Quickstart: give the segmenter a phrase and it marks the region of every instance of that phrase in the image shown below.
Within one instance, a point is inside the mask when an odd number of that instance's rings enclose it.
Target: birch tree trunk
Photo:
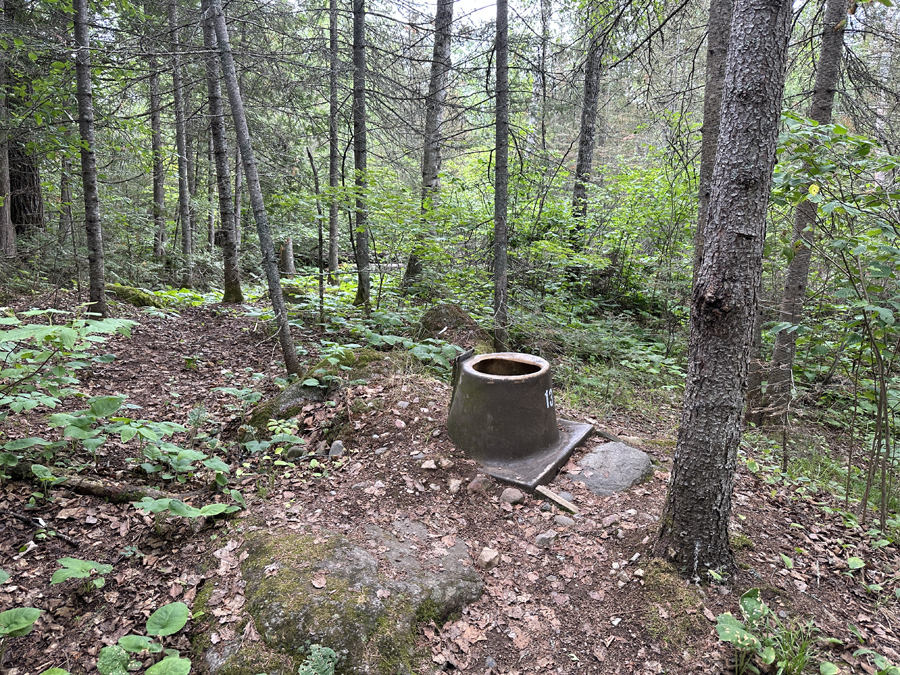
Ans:
[[[215,169],[220,225],[222,239],[224,278],[223,303],[242,303],[244,299],[241,286],[239,259],[239,250],[233,201],[223,103],[221,94],[219,61],[215,50],[217,45],[210,0],[202,0],[201,5],[205,54],[204,58],[210,111],[210,131]]]
[[[729,540],[732,488],[741,427],[753,322],[759,294],[766,220],[785,77],[791,10],[791,0],[737,0],[734,5],[721,110],[720,128],[702,260],[692,297],[689,360],[683,411],[671,477],[655,552],[672,560],[687,576],[699,576],[709,570],[732,570],[734,562]]]
[[[353,0],[353,104],[354,154],[356,201],[355,207],[356,255],[358,285],[354,305],[370,306],[370,266],[367,195],[367,126],[366,113],[365,0]]]
[[[831,123],[835,95],[838,84],[843,50],[844,27],[846,23],[848,4],[847,0],[827,0],[822,27],[822,39],[813,92],[808,117],[822,124]],[[793,226],[793,257],[789,262],[777,321],[794,325],[801,323],[808,280],[817,208],[815,202],[805,201],[796,208]],[[793,365],[796,345],[796,331],[784,329],[777,334],[769,369],[763,422],[786,421],[791,398]]]
[[[229,98],[236,137],[243,163],[252,208],[259,238],[263,265],[266,275],[281,347],[287,371],[291,373],[300,374],[301,368],[294,346],[282,293],[274,247],[262,195],[256,163],[230,46],[226,24],[220,0],[211,0],[211,9],[223,73]]]
[[[61,162],[60,181],[60,203],[58,237],[58,243],[63,244],[68,236],[72,233],[72,206],[71,183],[71,161],[68,155],[64,154]]]
[[[338,96],[338,71],[339,67],[338,52],[337,0],[330,0],[329,5],[329,167],[329,230],[328,275],[329,284],[335,286],[339,284],[337,273],[339,261],[339,206],[337,193],[340,186],[340,149],[338,143],[338,117],[339,113]]]
[[[95,151],[95,138],[91,72],[88,0],[73,0],[74,35],[76,48],[75,58],[76,68],[76,97],[78,109],[78,121],[81,143],[80,151],[86,233],[89,268],[89,298],[91,311],[104,317],[108,315],[105,292],[103,239],[100,214]]]
[[[495,124],[495,152],[496,156],[494,210],[494,346],[496,351],[500,352],[508,350],[508,225],[507,218],[508,194],[509,91],[508,74],[508,0],[498,0],[496,4],[496,31],[495,42],[496,64],[495,87],[496,101]]]
[[[156,53],[152,51],[148,57],[149,67],[149,88],[150,110],[153,199],[152,215],[154,224],[154,256],[161,259],[164,255],[167,238],[165,216],[165,173],[163,159],[161,121],[161,105],[159,65]],[[144,8],[145,14],[151,14],[151,2],[145,2]],[[154,51],[157,45],[153,45]]]
[[[174,104],[176,145],[178,157],[179,195],[179,216],[181,227],[183,266],[182,287],[189,288],[193,287],[192,235],[190,207],[190,199],[187,136],[185,120],[184,98],[181,72],[180,43],[176,0],[168,0],[168,25],[171,38],[173,94]]]
[[[403,286],[407,287],[419,281],[424,271],[422,257],[430,228],[427,221],[431,219],[438,200],[440,187],[439,174],[441,166],[441,147],[442,141],[441,128],[446,97],[448,76],[451,66],[451,32],[453,17],[454,0],[437,0],[434,41],[428,94],[425,102],[426,114],[423,144],[421,209],[424,230],[409,257],[404,275]]]

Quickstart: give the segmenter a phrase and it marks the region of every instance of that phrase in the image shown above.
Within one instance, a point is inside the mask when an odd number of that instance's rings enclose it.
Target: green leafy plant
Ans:
[[[334,668],[338,659],[336,653],[331,649],[318,644],[313,644],[307,657],[303,664],[301,664],[298,670],[298,675],[334,675]]]
[[[8,638],[28,635],[43,611],[39,609],[28,607],[14,608],[0,613],[0,668],[2,666],[8,643]],[[7,576],[0,583],[5,582],[9,577],[7,573],[0,570],[1,574]]]
[[[97,667],[101,675],[123,675],[142,666],[136,657],[150,656],[156,658],[159,654],[164,657],[145,670],[148,675],[187,675],[191,668],[190,659],[182,658],[179,651],[165,648],[164,638],[179,632],[184,628],[190,616],[189,608],[183,602],[174,602],[159,608],[146,621],[146,636],[136,635],[128,635],[121,637],[116,645],[110,645],[100,650]]]
[[[247,507],[243,496],[238,490],[232,489],[229,494],[238,505],[230,505],[219,502],[210,504],[197,508],[189,505],[180,500],[171,498],[163,498],[155,499],[151,497],[145,497],[140,501],[132,502],[132,506],[149,514],[154,514],[157,533],[161,530],[160,514],[166,512],[170,514],[194,520],[200,517],[211,517],[222,514],[232,513]]]
[[[732,644],[735,649],[735,672],[739,675],[748,672],[758,674],[762,668],[776,675],[800,675],[811,661],[817,629],[809,622],[802,624],[794,622],[782,623],[761,599],[759,589],[753,588],[740,597],[739,604],[744,620],[744,624],[728,612],[718,616],[717,630],[720,640]],[[831,662],[825,661],[820,664],[820,672],[824,674],[836,672]]]
[[[56,561],[64,567],[54,573],[51,578],[51,585],[61,583],[71,578],[82,579],[88,578],[96,573],[97,577],[86,583],[86,587],[90,589],[97,589],[102,588],[105,584],[105,574],[109,574],[113,569],[112,565],[99,563],[75,558],[65,557]]]

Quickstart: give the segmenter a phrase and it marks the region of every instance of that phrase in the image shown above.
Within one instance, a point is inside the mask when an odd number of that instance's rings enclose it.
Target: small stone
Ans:
[[[490,669],[495,668],[497,667],[497,663],[492,657],[488,656],[485,661],[485,668]]]
[[[627,445],[637,448],[643,447],[643,440],[640,438],[632,436],[621,436],[620,440]]]
[[[628,573],[623,570],[618,573],[617,578],[624,583],[628,583],[631,579],[631,578]]]
[[[341,440],[337,440],[332,444],[328,454],[330,458],[331,457],[338,457],[344,454],[345,449],[343,444]]]
[[[413,460],[424,460],[426,456],[425,455],[425,454],[421,452],[418,452],[411,455],[411,456]]]
[[[602,519],[601,524],[604,527],[608,527],[619,522],[621,519],[619,514],[613,514]]]
[[[447,458],[442,457],[438,459],[438,465],[441,469],[446,470],[452,468],[455,464],[453,461]]]
[[[398,418],[394,420],[394,424],[396,428],[400,429],[404,429],[406,427],[406,423],[402,420]]]
[[[488,571],[496,567],[499,563],[500,559],[500,555],[498,551],[487,547],[484,547],[476,563],[478,567],[487,571]]]
[[[285,454],[286,458],[291,459],[297,458],[306,455],[306,447],[299,445],[292,445]]]
[[[625,511],[625,515],[631,517],[633,517],[637,515],[637,511],[634,509],[629,509]]]
[[[430,489],[434,491],[440,491],[440,489],[441,489],[439,485],[434,483],[430,483],[429,486]]]
[[[620,618],[613,618],[611,621],[611,622],[614,627],[619,625],[620,624],[622,619]]]
[[[556,524],[562,527],[570,527],[574,525],[575,521],[571,518],[567,516],[561,515],[557,515],[554,520]]]
[[[376,455],[380,455],[385,453],[386,452],[388,448],[386,447],[376,448],[375,453]]]
[[[563,499],[570,502],[574,502],[574,497],[571,492],[566,491],[558,492],[558,496]]]
[[[634,575],[634,576],[639,578],[643,578],[645,574],[644,570],[640,568],[639,568],[635,570]]]
[[[448,486],[448,490],[450,494],[457,494],[461,488],[463,480],[457,479],[450,479]]]
[[[519,490],[515,488],[507,488],[503,490],[499,500],[513,505],[522,503],[526,496]]]
[[[434,460],[427,460],[422,463],[421,468],[427,470],[436,470],[437,468],[436,464],[435,464]]]
[[[535,543],[538,547],[547,548],[551,547],[556,540],[558,535],[556,531],[551,529],[538,535],[535,540]]]
[[[721,596],[726,596],[730,594],[730,590],[727,586],[719,585],[721,586],[717,586],[717,590]]]
[[[548,502],[544,502],[539,509],[543,512],[547,512],[552,510],[552,506]]]
[[[432,432],[432,437],[438,438],[441,434],[441,431],[438,429],[437,429]]]
[[[396,405],[397,405],[398,408],[403,409],[407,408],[410,404],[409,402],[405,401],[398,401]]]
[[[479,475],[471,481],[467,487],[467,491],[471,493],[482,493],[487,491],[491,486],[491,481],[486,475]]]

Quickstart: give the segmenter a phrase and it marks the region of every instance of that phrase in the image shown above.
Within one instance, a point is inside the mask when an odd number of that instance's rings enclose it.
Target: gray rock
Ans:
[[[448,490],[450,494],[456,494],[460,491],[462,484],[462,480],[458,479],[450,479],[448,485]]]
[[[549,502],[543,502],[540,508],[540,511],[544,512],[551,511],[552,507]]]
[[[245,546],[247,556],[241,564],[245,587],[246,604],[264,644],[240,646],[240,637],[233,643],[216,645],[207,652],[205,661],[212,672],[231,673],[247,661],[252,651],[261,648],[288,658],[304,657],[311,643],[331,647],[338,655],[337,672],[351,674],[390,672],[405,675],[420,671],[415,645],[416,623],[424,618],[441,620],[482,596],[483,581],[472,565],[464,542],[458,542],[443,555],[422,563],[416,553],[428,543],[428,530],[418,522],[396,521],[388,532],[374,525],[366,526],[367,537],[378,545],[378,554],[356,545],[336,533],[321,531],[314,535],[280,531],[259,531],[248,534]],[[245,672],[274,672],[252,667]]]
[[[387,450],[389,448],[385,447],[380,447],[375,450],[375,454],[378,455],[384,454]]]
[[[307,451],[306,447],[299,445],[294,445],[289,448],[285,454],[286,459],[293,459],[301,457],[306,455]]]
[[[479,475],[471,481],[467,487],[467,491],[471,493],[482,493],[487,491],[492,486],[492,482],[486,475]]]
[[[500,561],[500,555],[497,550],[486,547],[484,547],[476,563],[478,567],[486,571],[488,571],[496,567]]]
[[[397,405],[398,408],[403,409],[407,408],[410,404],[409,402],[405,401],[398,401],[396,405]]]
[[[572,527],[575,523],[574,519],[567,516],[561,515],[557,515],[554,520],[556,524],[562,527]]]
[[[601,524],[604,527],[608,527],[612,525],[620,522],[621,518],[620,514],[612,514],[607,516],[602,519]]]
[[[498,667],[497,666],[497,662],[492,657],[488,656],[485,661],[485,668],[489,669]]]
[[[425,470],[436,470],[437,468],[436,464],[435,464],[434,460],[427,460],[422,463],[421,468]]]
[[[509,487],[503,490],[499,500],[513,505],[522,503],[526,496],[518,489]]]
[[[329,453],[329,457],[339,457],[344,454],[345,449],[342,441],[336,440],[331,446]]]
[[[574,497],[571,492],[563,491],[558,493],[558,496],[563,499],[570,502],[574,502]]]
[[[551,547],[556,540],[558,535],[556,531],[551,529],[538,535],[535,540],[535,545],[539,547],[546,548]]]
[[[572,480],[582,482],[595,494],[605,496],[628,489],[636,483],[649,477],[653,471],[651,459],[646,453],[619,442],[611,442],[599,446],[581,459],[577,464],[583,469],[579,474],[570,476]]]

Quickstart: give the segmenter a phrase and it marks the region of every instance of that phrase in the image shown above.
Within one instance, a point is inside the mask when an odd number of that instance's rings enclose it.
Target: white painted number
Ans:
[[[553,391],[554,390],[550,389],[545,391],[545,400],[548,409],[554,406],[553,395]]]

